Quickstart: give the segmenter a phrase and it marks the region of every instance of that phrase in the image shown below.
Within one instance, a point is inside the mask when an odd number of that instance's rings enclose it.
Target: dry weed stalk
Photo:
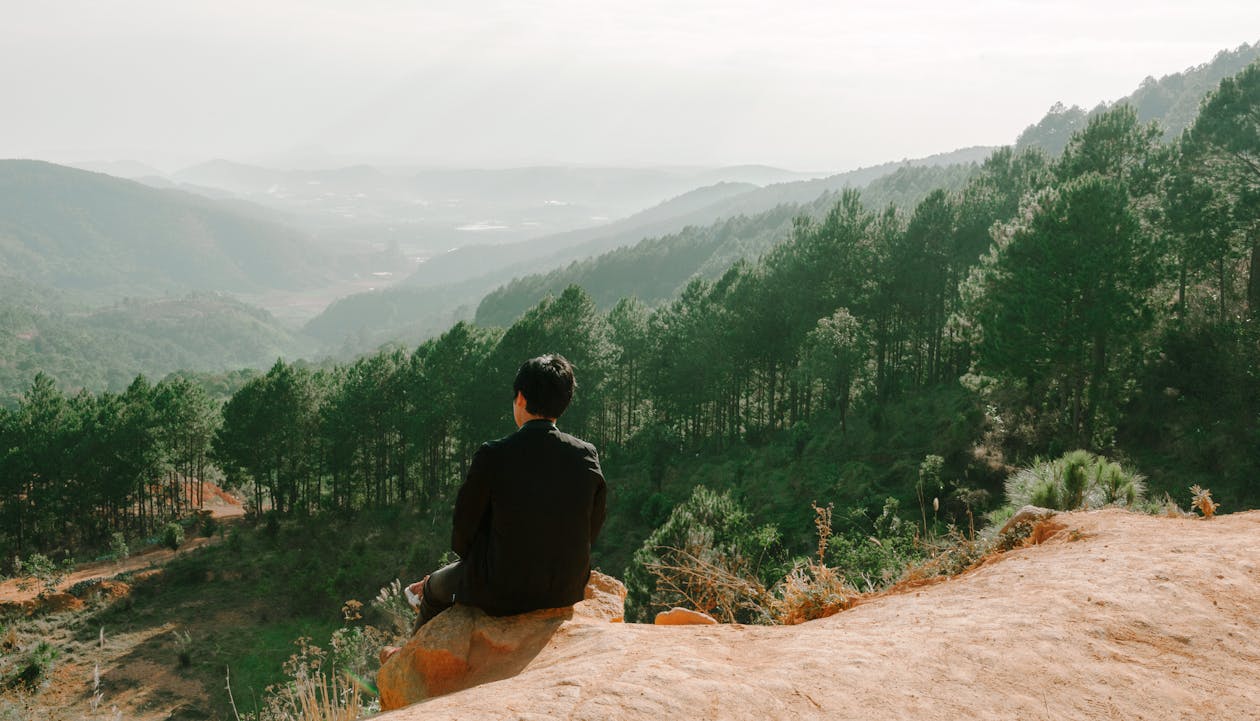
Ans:
[[[843,576],[834,569],[826,565],[825,559],[827,546],[832,534],[832,503],[822,508],[814,502],[815,526],[818,538],[817,560],[797,565],[788,573],[779,586],[780,594],[773,607],[775,620],[783,624],[792,625],[832,615],[851,607],[858,594],[846,584]]]
[[[833,615],[852,606],[859,594],[847,586],[842,576],[834,569],[820,563],[811,563],[794,567],[784,579],[781,585],[781,597],[774,606],[776,620],[787,626]]]

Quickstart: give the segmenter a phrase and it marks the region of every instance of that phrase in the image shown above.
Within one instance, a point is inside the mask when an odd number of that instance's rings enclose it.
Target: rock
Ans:
[[[675,607],[670,610],[658,613],[654,621],[654,625],[712,625],[718,623],[715,619],[707,614],[697,611],[680,607]]]
[[[1026,524],[1032,524],[1050,517],[1056,515],[1057,511],[1031,505],[1025,505],[1018,510],[1003,526],[999,532],[999,535],[1008,533],[1012,529],[1019,525]]]
[[[400,649],[385,660],[377,676],[382,710],[397,709],[426,699],[513,676],[525,668],[547,645],[557,631],[567,623],[604,623],[621,620],[626,589],[618,580],[593,571],[583,601],[571,607],[541,610],[514,616],[499,617],[489,616],[479,609],[458,604],[440,614],[422,628]]]

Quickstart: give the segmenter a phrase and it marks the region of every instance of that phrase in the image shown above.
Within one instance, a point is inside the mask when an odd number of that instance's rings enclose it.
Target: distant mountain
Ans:
[[[808,203],[784,203],[760,213],[736,216],[706,225],[690,225],[673,234],[648,239],[541,273],[519,277],[487,294],[476,309],[475,323],[485,326],[507,327],[547,295],[558,296],[567,286],[575,284],[585,288],[599,307],[608,309],[623,297],[634,296],[651,305],[674,298],[693,277],[715,279],[740,260],[754,260],[788,237],[795,219],[801,216],[820,218],[832,207],[839,192],[826,191]],[[892,205],[910,209],[935,189],[960,190],[978,169],[976,162],[948,166],[908,165],[872,181],[862,191],[863,202],[874,211]]]
[[[0,368],[0,403],[10,403],[26,388],[38,370],[50,375],[64,388],[87,388],[93,390],[121,390],[140,372],[156,380],[175,370],[216,371],[265,367],[281,356],[292,359],[314,353],[315,343],[283,326],[266,312],[221,295],[209,293],[145,300],[130,300],[97,310],[75,303],[56,290],[9,278],[0,280]]]
[[[162,171],[140,162],[132,160],[117,160],[113,161],[89,161],[69,163],[68,166],[91,172],[100,173],[126,179],[140,180],[147,177],[160,178],[164,176]]]
[[[1054,155],[1061,154],[1072,134],[1086,125],[1089,118],[1116,104],[1128,104],[1134,108],[1141,123],[1156,121],[1164,128],[1165,141],[1176,137],[1191,124],[1197,116],[1202,99],[1218,86],[1225,77],[1233,76],[1252,63],[1260,59],[1260,43],[1244,44],[1232,51],[1221,51],[1209,62],[1157,79],[1149,75],[1135,92],[1112,103],[1103,102],[1088,112],[1078,106],[1069,107],[1057,102],[1038,123],[1028,126],[1016,140],[1016,148],[1039,147]]]
[[[358,230],[361,237],[384,238],[382,223],[394,229],[391,235],[403,235],[402,248],[426,256],[473,243],[493,246],[605,223],[700,186],[726,182],[763,184],[815,176],[763,166],[738,166],[727,168],[609,168],[544,166],[498,169],[386,168],[355,166],[318,170],[280,170],[215,160],[176,172],[172,177],[180,183],[219,189],[258,203],[299,215],[307,228],[343,237]]]
[[[923,158],[879,165],[817,179],[780,183],[763,187],[728,183],[697,189],[616,222],[510,245],[464,247],[433,259],[421,266],[404,283],[433,286],[466,279],[509,267],[515,275],[542,270],[633,244],[643,239],[677,233],[689,226],[706,226],[723,219],[766,212],[786,203],[810,204],[823,194],[849,188],[861,188],[880,178],[891,175],[904,168],[946,167],[983,161],[995,148],[974,147]]]
[[[523,242],[498,245],[471,245],[455,249],[426,261],[405,280],[404,284],[429,287],[449,284],[481,276],[500,268],[514,268],[519,273],[524,264],[543,257],[548,264],[562,262],[574,253],[564,253],[562,257],[555,257],[553,252],[575,247],[580,258],[594,253],[586,244],[593,240],[605,239],[598,247],[628,243],[646,237],[655,227],[671,228],[678,224],[675,219],[688,216],[723,200],[755,190],[758,186],[746,183],[724,182],[693,190],[623,219],[594,228],[578,230]]]
[[[38,161],[0,160],[0,275],[10,275],[37,284],[98,294],[102,297],[153,296],[168,292],[184,293],[193,290],[244,291],[305,288],[327,282],[330,264],[314,252],[306,236],[273,220],[271,212],[243,204],[219,202],[180,191],[155,189],[132,181]]]
[[[847,187],[868,187],[871,200],[881,207],[890,202],[911,205],[937,187],[958,188],[991,149],[976,147],[911,161],[889,163],[820,179],[778,184],[761,188],[729,183],[701,188],[607,225],[514,244],[461,248],[425,262],[409,279],[392,288],[346,297],[334,303],[304,327],[304,333],[345,351],[366,349],[395,338],[411,342],[439,333],[455,321],[472,319],[480,301],[495,288],[519,278],[522,284],[491,305],[497,310],[476,313],[476,318],[499,321],[523,310],[522,299],[557,290],[582,273],[608,273],[588,269],[585,260],[644,241],[649,244],[641,258],[633,252],[611,254],[605,262],[617,265],[672,263],[667,273],[656,280],[672,291],[678,286],[667,280],[677,273],[713,272],[718,273],[740,258],[755,258],[790,228],[790,217],[827,200],[836,192]],[[758,227],[753,237],[739,239],[732,231]],[[675,254],[664,246],[676,241],[687,244]],[[624,270],[622,278],[644,278],[642,272]],[[758,216],[784,216],[774,223]]]

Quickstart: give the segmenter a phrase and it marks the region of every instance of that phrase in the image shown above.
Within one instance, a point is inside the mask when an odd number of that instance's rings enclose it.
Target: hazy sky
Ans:
[[[839,170],[974,145],[1006,144],[1057,101],[1088,106],[1132,92],[1146,75],[1162,76],[1209,60],[1217,51],[1260,40],[1260,3],[1255,0],[1148,0],[1144,2],[1006,0],[889,2],[724,0],[543,1],[245,0],[0,0],[0,157],[37,157],[57,161],[134,158],[168,170],[213,157],[271,163],[368,161],[500,167],[534,163],[707,165],[761,163],[802,170]]]

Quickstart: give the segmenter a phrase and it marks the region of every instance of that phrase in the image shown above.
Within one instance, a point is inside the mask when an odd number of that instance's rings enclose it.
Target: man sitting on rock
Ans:
[[[420,598],[416,629],[456,602],[499,616],[572,605],[582,600],[590,572],[590,550],[605,519],[606,487],[594,446],[557,429],[556,422],[569,405],[576,387],[572,365],[561,355],[546,355],[528,360],[520,367],[514,382],[513,415],[519,430],[504,438],[483,444],[474,456],[454,507],[452,548],[461,559],[434,572],[409,588]]]

